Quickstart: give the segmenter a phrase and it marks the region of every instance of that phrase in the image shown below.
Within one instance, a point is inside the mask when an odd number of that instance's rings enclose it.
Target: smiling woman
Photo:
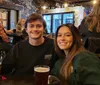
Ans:
[[[94,54],[84,49],[84,47],[81,40],[81,37],[77,28],[72,24],[64,24],[60,26],[57,29],[56,33],[55,42],[56,52],[57,52],[59,56],[63,56],[59,58],[51,72],[52,72],[52,74],[56,76],[60,79],[61,79],[62,83],[61,85],[100,85],[100,61],[98,57]]]
[[[64,26],[62,28],[61,26],[61,30],[60,28],[57,36],[58,47],[59,45],[60,49],[65,50],[67,50],[67,52],[72,45],[73,41],[73,37],[71,32],[68,27]]]

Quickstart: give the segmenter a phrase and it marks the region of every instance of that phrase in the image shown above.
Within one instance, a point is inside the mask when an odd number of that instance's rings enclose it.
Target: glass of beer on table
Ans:
[[[35,77],[36,85],[48,85],[48,79],[50,68],[49,66],[43,65],[38,65],[34,67],[34,73]]]

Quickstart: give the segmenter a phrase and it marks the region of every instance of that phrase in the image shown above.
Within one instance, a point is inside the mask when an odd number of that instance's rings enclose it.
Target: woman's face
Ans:
[[[58,46],[61,50],[69,50],[71,47],[73,43],[73,37],[72,33],[68,27],[64,26],[60,28],[58,32],[57,38],[57,42]]]
[[[21,25],[24,25],[25,23],[25,19],[21,19]]]

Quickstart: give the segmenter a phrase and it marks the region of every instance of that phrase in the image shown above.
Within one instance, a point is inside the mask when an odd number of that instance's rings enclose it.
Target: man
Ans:
[[[52,68],[57,59],[54,49],[53,40],[45,37],[43,37],[43,33],[46,26],[46,24],[44,20],[41,15],[34,13],[30,15],[27,19],[25,23],[25,28],[28,35],[28,39],[26,40],[24,40],[16,44],[13,49],[9,52],[5,58],[2,63],[1,74],[10,74],[8,73],[15,75],[32,75],[34,73],[33,69],[34,71],[34,66],[39,65],[48,65]]]

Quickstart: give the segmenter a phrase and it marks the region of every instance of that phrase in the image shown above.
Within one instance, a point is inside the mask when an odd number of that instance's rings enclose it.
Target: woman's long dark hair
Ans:
[[[60,26],[57,28],[57,29],[55,37],[55,47],[56,51],[58,54],[59,55],[65,57],[65,60],[61,69],[61,75],[64,76],[65,80],[68,80],[69,76],[70,76],[71,72],[72,61],[73,59],[77,53],[84,49],[81,39],[81,37],[77,28],[72,24],[64,24]],[[69,51],[68,55],[65,55],[64,51],[59,48],[57,44],[57,38],[59,29],[61,29],[61,27],[62,27],[65,26],[69,28],[72,33],[73,38],[74,40],[72,41],[74,41]]]

